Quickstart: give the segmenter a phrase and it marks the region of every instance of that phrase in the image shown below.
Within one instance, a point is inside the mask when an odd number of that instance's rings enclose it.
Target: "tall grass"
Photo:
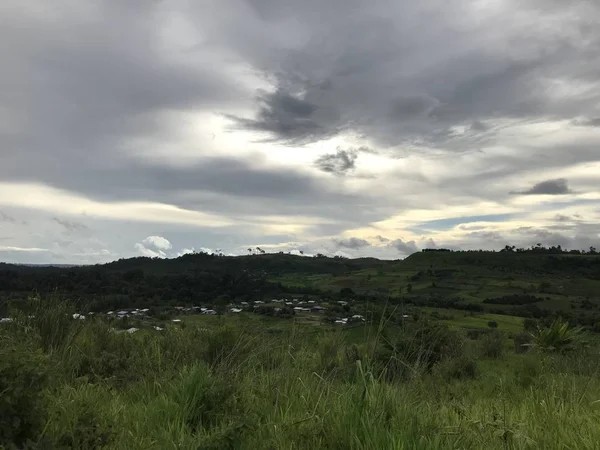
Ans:
[[[600,440],[600,388],[596,381],[600,359],[592,349],[560,353],[505,353],[502,359],[487,355],[484,341],[467,341],[459,332],[436,325],[421,323],[397,331],[386,327],[360,341],[352,341],[344,331],[316,331],[311,325],[282,327],[276,334],[257,328],[242,329],[219,325],[207,329],[190,326],[161,333],[148,329],[132,335],[111,333],[109,325],[99,320],[80,322],[62,320],[69,306],[59,303],[47,306],[48,317],[0,328],[0,388],[0,423],[22,423],[19,433],[0,432],[0,446],[25,445],[42,448],[115,449],[340,449],[596,449]],[[54,317],[65,330],[53,330],[46,325]],[[51,346],[44,342],[42,336],[50,337]]]

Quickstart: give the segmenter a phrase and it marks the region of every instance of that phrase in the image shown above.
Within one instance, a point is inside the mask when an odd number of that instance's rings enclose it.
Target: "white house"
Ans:
[[[182,321],[179,319],[172,319],[172,322],[176,323],[180,323]]]
[[[242,309],[238,308],[231,308],[230,312],[231,311],[233,313],[238,313],[242,312]]]
[[[211,309],[206,309],[208,310],[203,311],[203,314],[210,315],[216,315],[217,313],[217,312]]]
[[[130,334],[132,334],[138,331],[140,329],[133,327],[130,328],[125,331]]]
[[[9,323],[13,322],[13,319],[9,317],[5,317],[0,319],[0,323]]]
[[[85,320],[86,317],[83,315],[78,313],[74,313],[72,316],[72,318],[78,320],[76,319],[81,320]]]

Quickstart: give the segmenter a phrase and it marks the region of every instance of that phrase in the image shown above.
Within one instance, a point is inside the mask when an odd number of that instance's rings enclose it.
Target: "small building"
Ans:
[[[343,320],[336,320],[334,323],[336,324],[345,325],[347,322]]]
[[[165,329],[163,328],[158,326],[154,326],[153,328],[158,331],[162,331]]]
[[[78,313],[74,313],[72,316],[73,319],[78,320],[84,320],[87,318],[83,315]]]
[[[231,311],[233,313],[238,313],[242,312],[242,309],[240,308],[231,308],[230,312]]]
[[[13,319],[9,317],[5,317],[0,319],[0,323],[12,323],[14,320]]]
[[[209,315],[216,315],[217,313],[217,312],[211,309],[208,309],[204,311],[203,310],[202,314]]]
[[[140,329],[133,327],[130,328],[125,331],[130,334],[132,334],[138,331]]]
[[[177,323],[183,322],[180,320],[182,319],[172,319],[172,322]]]

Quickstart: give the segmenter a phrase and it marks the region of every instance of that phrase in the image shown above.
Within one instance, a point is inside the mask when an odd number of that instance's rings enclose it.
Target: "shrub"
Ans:
[[[531,334],[523,331],[515,336],[513,338],[515,350],[516,353],[523,353],[528,351],[530,347],[531,341],[532,343],[532,338]]]
[[[194,432],[202,428],[209,428],[216,425],[231,414],[233,407],[235,391],[233,385],[222,378],[214,377],[208,367],[203,364],[197,364],[183,369],[172,388],[171,396],[179,406],[178,412],[183,422]]]
[[[568,323],[560,319],[556,319],[548,328],[541,328],[532,334],[533,341],[533,345],[543,351],[550,352],[565,352],[574,350],[584,344],[582,337],[583,329],[580,327],[571,328]]]
[[[458,333],[441,324],[430,324],[425,322],[418,329],[402,334],[394,341],[383,336],[375,358],[382,366],[387,379],[403,378],[416,375],[424,371],[429,371],[436,364],[445,359],[456,357],[462,353],[464,346],[464,341]]]
[[[439,364],[437,372],[445,379],[474,379],[478,377],[478,368],[477,361],[472,357],[462,355],[458,357],[449,359]]]
[[[15,446],[20,449],[28,442],[37,439],[45,419],[46,412],[42,394],[48,380],[49,370],[47,358],[39,351],[32,349],[29,345],[20,343],[8,336],[1,336],[2,344],[0,348],[0,446]]]
[[[495,321],[489,321],[488,323],[488,327],[493,328],[494,328],[494,329],[498,327],[498,323]]]
[[[531,318],[525,318],[523,323],[523,327],[525,331],[527,331],[531,332],[537,329],[538,325],[536,320]]]
[[[488,357],[498,359],[502,357],[504,352],[504,337],[501,333],[497,332],[488,333],[483,339],[482,344],[483,354]]]
[[[518,385],[524,388],[530,387],[535,381],[541,372],[541,368],[539,358],[533,359],[525,359],[515,370],[515,378]]]
[[[84,385],[78,389],[66,388],[57,400],[54,406],[53,415],[49,425],[46,438],[55,443],[57,448],[72,448],[92,450],[103,449],[113,442],[116,436],[114,418],[109,418],[102,414],[101,405],[108,401],[108,392],[98,385]]]

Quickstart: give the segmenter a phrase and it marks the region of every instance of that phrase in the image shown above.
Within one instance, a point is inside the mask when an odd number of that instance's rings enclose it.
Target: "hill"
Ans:
[[[600,321],[600,256],[592,254],[550,253],[538,250],[493,252],[489,251],[458,252],[442,251],[426,251],[414,254],[404,260],[384,261],[371,258],[352,259],[322,256],[310,257],[279,253],[230,257],[202,253],[185,255],[175,259],[139,258],[124,259],[102,265],[63,268],[59,267],[23,266],[0,264],[0,295],[5,303],[23,298],[35,291],[40,293],[59,292],[81,301],[90,302],[97,308],[114,308],[134,306],[189,304],[216,300],[254,300],[284,293],[307,295],[352,297],[356,300],[400,302],[422,307],[435,307],[528,317],[544,317],[558,313],[580,323],[591,325]]]

